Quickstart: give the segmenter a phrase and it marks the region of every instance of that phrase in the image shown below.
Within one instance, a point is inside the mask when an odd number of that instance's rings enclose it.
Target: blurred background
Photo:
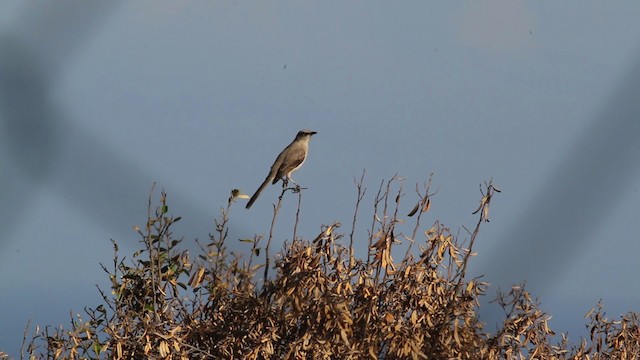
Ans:
[[[17,357],[26,323],[69,327],[69,314],[83,314],[84,306],[97,306],[101,300],[95,284],[109,290],[108,279],[98,264],[111,264],[113,238],[127,257],[140,246],[132,227],[145,224],[148,194],[154,182],[168,193],[170,212],[183,217],[173,231],[195,250],[195,239],[206,240],[233,187],[252,194],[264,178],[275,157],[303,127],[316,130],[308,160],[294,178],[305,187],[299,234],[308,239],[317,235],[320,225],[342,220],[348,233],[356,197],[353,181],[366,168],[367,193],[356,235],[363,239],[359,249],[363,255],[373,196],[380,182],[397,174],[404,178],[406,215],[416,202],[415,185],[424,183],[433,171],[433,188],[440,188],[422,224],[439,220],[454,230],[475,224],[480,182],[491,179],[502,191],[493,201],[489,223],[482,227],[470,273],[491,283],[487,300],[494,298],[496,291],[523,282],[553,318],[549,323],[556,332],[568,330],[570,341],[586,334],[583,316],[601,298],[610,317],[638,309],[640,239],[634,225],[640,210],[640,53],[639,2],[608,4],[595,1],[569,1],[552,4],[504,1],[474,2],[303,2],[167,1],[107,2],[6,0],[0,4],[0,348]],[[279,187],[268,187],[250,211],[238,202],[231,212],[231,240],[267,233]],[[275,250],[290,236],[296,197],[287,197],[277,228]],[[499,314],[482,305],[488,332],[493,330]]]

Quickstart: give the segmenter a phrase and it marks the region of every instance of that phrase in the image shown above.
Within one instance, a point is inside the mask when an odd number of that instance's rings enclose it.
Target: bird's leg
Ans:
[[[287,176],[285,178],[287,182],[289,181],[295,185],[295,187],[293,189],[294,192],[299,192],[301,188],[300,185],[295,182],[292,178]]]

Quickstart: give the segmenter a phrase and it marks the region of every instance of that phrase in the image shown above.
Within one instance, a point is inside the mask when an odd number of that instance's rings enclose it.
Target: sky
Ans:
[[[66,0],[53,3],[11,0],[0,3],[0,232],[0,350],[17,357],[25,323],[69,326],[69,314],[82,314],[84,306],[97,306],[101,300],[95,284],[108,288],[107,278],[98,264],[112,261],[111,238],[117,241],[124,256],[140,246],[132,227],[145,224],[148,194],[154,182],[168,193],[170,212],[183,217],[173,231],[195,250],[195,239],[206,240],[233,187],[251,195],[263,180],[273,160],[301,128],[315,129],[307,161],[294,177],[305,189],[299,234],[306,239],[316,237],[321,225],[341,220],[348,234],[356,196],[353,179],[366,170],[367,195],[356,232],[364,253],[373,195],[381,180],[402,176],[407,214],[417,199],[413,189],[433,174],[433,186],[439,189],[423,225],[438,220],[454,230],[475,225],[480,183],[490,179],[503,191],[493,199],[489,223],[482,225],[470,271],[491,284],[487,297],[522,281],[553,317],[550,324],[555,331],[568,331],[571,341],[585,334],[583,315],[601,299],[610,318],[639,308],[639,236],[634,226],[640,207],[640,30],[637,24],[640,5],[633,2],[606,4],[592,0],[552,3],[503,1],[473,2],[275,2],[189,1],[87,2]],[[241,202],[232,208],[230,226],[232,239],[267,233],[279,187],[268,187],[250,211]],[[291,237],[295,198],[287,198],[276,231],[278,245]],[[494,328],[494,312],[486,305],[487,330]]]

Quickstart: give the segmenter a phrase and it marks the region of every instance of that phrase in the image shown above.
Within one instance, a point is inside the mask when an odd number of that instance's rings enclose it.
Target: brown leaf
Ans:
[[[410,212],[410,213],[406,216],[411,217],[416,213],[420,206],[420,202],[418,202]]]
[[[431,198],[427,197],[425,203],[423,207],[422,212],[428,212],[430,208],[431,204],[430,199]]]

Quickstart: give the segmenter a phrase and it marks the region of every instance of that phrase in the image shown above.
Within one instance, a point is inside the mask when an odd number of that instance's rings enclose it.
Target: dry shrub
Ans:
[[[561,343],[552,344],[553,332],[547,325],[548,317],[522,286],[514,286],[509,292],[499,294],[496,302],[505,312],[504,320],[494,334],[487,333],[478,317],[479,298],[487,292],[487,285],[477,277],[469,278],[466,272],[481,225],[488,220],[490,201],[497,190],[490,182],[483,187],[476,226],[462,239],[438,222],[426,230],[420,227],[421,216],[431,208],[430,180],[421,191],[416,186],[417,204],[409,215],[413,223],[410,234],[403,233],[409,226],[398,210],[403,195],[401,181],[395,177],[381,184],[375,197],[371,227],[366,238],[370,252],[363,258],[355,256],[354,243],[364,241],[355,236],[359,207],[365,194],[361,178],[357,185],[357,200],[348,245],[338,223],[323,226],[314,240],[293,239],[276,258],[274,268],[268,267],[269,249],[281,202],[275,206],[272,226],[264,248],[261,237],[239,240],[251,246],[245,258],[227,251],[228,214],[238,195],[233,192],[201,254],[194,258],[179,248],[181,241],[172,235],[171,226],[180,219],[169,216],[166,195],[161,193],[159,206],[154,209],[150,198],[148,220],[144,229],[137,229],[143,246],[129,262],[120,257],[116,242],[114,261],[110,269],[103,266],[111,281],[111,293],[101,292],[105,302],[95,308],[87,308],[85,318],[73,317],[71,329],[39,329],[29,338],[26,332],[21,357],[55,359],[81,358],[140,359],[204,359],[208,358],[285,359],[422,359],[632,359],[640,355],[638,317],[633,312],[616,321],[607,320],[600,305],[589,314],[591,336],[572,348],[563,334]],[[392,256],[405,252],[402,261],[395,261]],[[301,189],[283,189],[280,199],[288,191]],[[298,208],[293,233],[297,231]],[[276,271],[272,277],[267,276],[270,269]]]

